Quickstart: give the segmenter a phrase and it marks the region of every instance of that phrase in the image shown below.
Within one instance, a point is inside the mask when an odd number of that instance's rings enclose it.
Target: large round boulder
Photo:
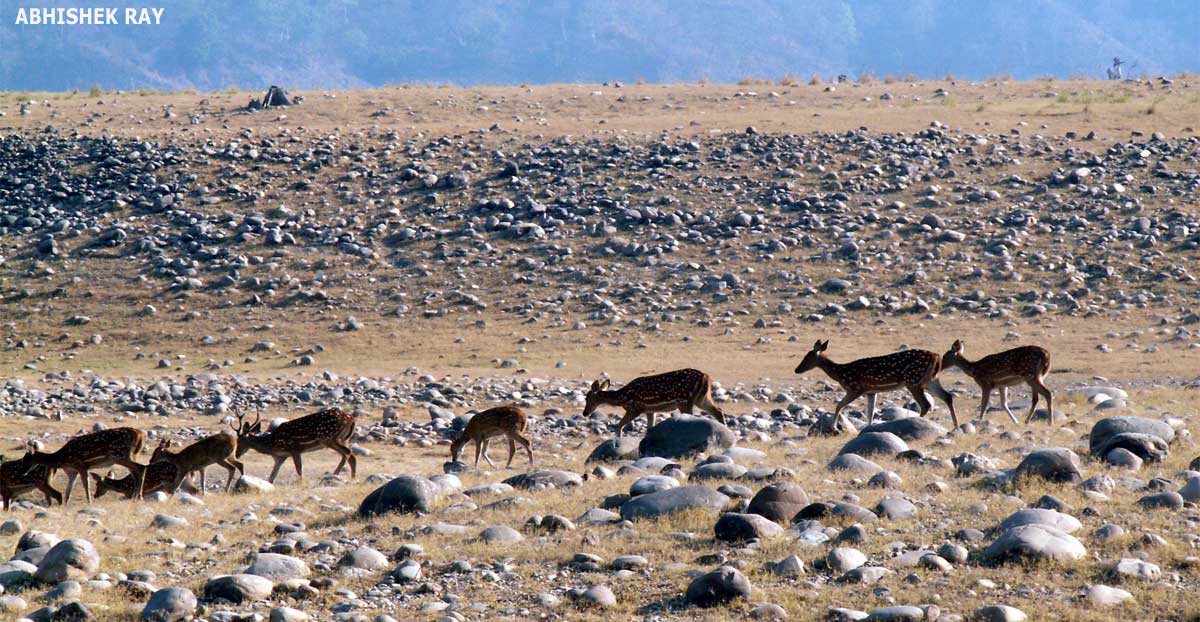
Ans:
[[[260,576],[275,582],[279,582],[289,579],[305,578],[311,573],[304,560],[286,555],[274,553],[258,553],[251,564],[245,569],[244,574]]]
[[[255,575],[245,574],[236,574],[213,577],[206,583],[204,591],[205,597],[211,600],[224,600],[235,604],[250,603],[265,600],[270,597],[275,584],[269,579]]]
[[[798,484],[790,482],[777,482],[764,487],[757,492],[751,500],[746,510],[747,513],[759,515],[778,523],[789,523],[798,512],[809,504],[809,498],[804,489]]]
[[[401,475],[373,491],[360,503],[359,516],[369,517],[392,512],[411,513],[427,513],[432,511],[434,503],[443,495],[443,489],[435,483],[426,478],[408,475]]]
[[[1016,468],[1014,474],[1017,479],[1033,477],[1057,483],[1075,483],[1082,480],[1081,465],[1079,457],[1069,448],[1039,448],[1026,456]]]
[[[737,599],[748,599],[751,594],[752,588],[748,579],[737,569],[725,565],[710,572],[698,576],[689,584],[685,594],[685,601],[691,605],[706,608],[713,607],[727,603]]]
[[[918,416],[908,416],[867,426],[862,429],[862,433],[886,432],[894,435],[905,441],[916,441],[936,438],[947,435],[947,429],[929,419]]]
[[[1102,457],[1116,447],[1124,447],[1146,460],[1157,461],[1161,458],[1153,458],[1141,453],[1147,445],[1154,449],[1152,453],[1165,452],[1165,447],[1175,439],[1175,433],[1172,427],[1166,422],[1141,417],[1127,416],[1103,418],[1094,424],[1089,434],[1089,450],[1093,455]],[[1146,435],[1160,439],[1162,444],[1141,437]],[[1123,435],[1136,435],[1131,437]]]
[[[713,489],[701,486],[686,486],[638,496],[624,503],[620,509],[621,518],[626,520],[653,519],[679,511],[697,509],[714,514],[724,510],[730,501],[729,497]]]
[[[1028,508],[1017,511],[1002,521],[999,527],[1002,532],[1019,526],[1035,524],[1049,526],[1065,533],[1072,533],[1080,529],[1082,525],[1079,520],[1072,516],[1054,510],[1035,508]]]
[[[529,490],[543,490],[582,485],[583,481],[581,476],[570,471],[552,470],[538,470],[504,479],[503,483],[510,485],[514,488]]]
[[[1157,435],[1128,432],[1114,435],[1107,438],[1098,455],[1102,456],[1106,461],[1115,466],[1126,466],[1122,450],[1134,456],[1143,461],[1158,462],[1165,461],[1169,454],[1169,444]]]
[[[648,475],[640,478],[631,485],[629,493],[630,497],[634,497],[645,494],[649,494],[679,487],[679,482],[675,478],[663,475]]]
[[[733,445],[736,439],[735,434],[726,426],[708,417],[704,417],[679,414],[657,424],[648,431],[638,446],[642,457],[653,456],[674,459],[690,456],[700,453],[720,453]]]
[[[54,584],[67,580],[86,581],[99,569],[100,556],[89,541],[81,539],[68,539],[57,543],[49,550],[38,565],[35,578],[42,582]]]
[[[874,462],[866,458],[854,453],[840,453],[827,465],[827,469],[831,471],[845,471],[867,473],[873,474],[884,470],[882,467]]]
[[[195,614],[198,602],[194,594],[188,589],[177,587],[167,587],[154,592],[140,614],[141,620],[148,622],[176,622],[189,619]]]
[[[1048,560],[1059,561],[1074,561],[1086,555],[1086,549],[1079,540],[1067,533],[1050,526],[1039,524],[1026,524],[1006,530],[990,545],[983,552],[983,559],[988,562],[997,563],[1012,560],[1024,559],[1036,561]]]
[[[887,456],[894,456],[900,452],[908,450],[907,444],[898,436],[890,432],[863,432],[848,442],[839,450],[838,454],[854,454],[865,457],[880,455]]]
[[[586,460],[587,463],[598,462],[613,462],[625,460],[635,460],[640,457],[639,448],[640,439],[634,436],[621,436],[604,441],[594,449]]]
[[[390,566],[387,556],[372,547],[366,546],[359,546],[361,547],[346,551],[339,560],[337,566],[343,568],[352,568],[364,570],[379,570]]]
[[[755,514],[730,513],[722,514],[714,526],[714,533],[717,540],[729,542],[739,542],[752,539],[764,539],[781,535],[785,531],[782,527],[762,516]]]

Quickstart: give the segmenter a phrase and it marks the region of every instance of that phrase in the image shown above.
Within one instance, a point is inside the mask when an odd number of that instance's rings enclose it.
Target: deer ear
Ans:
[[[598,380],[594,380],[592,384],[591,383],[590,391],[596,391],[600,389],[600,381]]]
[[[820,343],[818,351],[823,352],[827,350],[829,344],[829,340],[825,340],[825,341]]]
[[[964,346],[963,342],[960,340],[955,340],[952,346],[951,350],[956,353],[962,352]]]
[[[603,380],[602,385],[602,389],[606,389],[610,387],[611,385],[611,380],[607,378]]]

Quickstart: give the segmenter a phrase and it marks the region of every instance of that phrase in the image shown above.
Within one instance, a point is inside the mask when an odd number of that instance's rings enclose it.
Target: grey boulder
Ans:
[[[659,492],[638,496],[624,503],[620,509],[621,518],[627,520],[653,519],[683,510],[698,509],[715,514],[725,509],[730,501],[729,497],[713,489],[701,486],[685,486]]]
[[[725,565],[710,572],[701,575],[692,580],[686,590],[685,599],[688,604],[704,608],[709,608],[724,604],[739,599],[748,599],[751,594],[752,588],[748,579],[737,569]]]
[[[245,574],[219,576],[212,578],[206,583],[204,591],[205,597],[212,600],[225,600],[235,604],[251,603],[264,600],[270,597],[275,584],[269,579],[255,575]]]
[[[176,587],[167,587],[154,592],[140,614],[140,619],[149,622],[176,622],[190,618],[195,614],[197,606],[196,596],[188,589]]]
[[[764,539],[781,535],[784,531],[783,527],[768,519],[756,514],[730,513],[722,514],[713,528],[717,540],[729,542],[738,542],[753,539]]]
[[[67,580],[87,581],[99,568],[100,556],[89,541],[81,539],[68,539],[57,543],[48,551],[39,564],[35,573],[35,578],[42,582],[55,584]]]
[[[411,513],[427,513],[432,511],[434,503],[444,494],[442,488],[427,478],[408,475],[403,475],[393,479],[369,494],[360,504],[359,516],[369,517],[392,512]]]
[[[849,441],[839,450],[838,454],[854,454],[865,457],[878,456],[894,456],[899,453],[908,450],[907,444],[898,436],[890,432],[864,432]]]
[[[982,552],[983,559],[988,562],[997,563],[1020,559],[1026,559],[1036,561],[1072,561],[1082,558],[1086,553],[1086,549],[1081,542],[1070,534],[1050,526],[1038,524],[1026,524],[1006,530],[990,545]]]
[[[1017,479],[1033,477],[1056,483],[1076,483],[1082,480],[1081,465],[1079,457],[1070,449],[1056,447],[1039,449],[1032,452],[1026,456],[1016,468],[1014,474]]]
[[[639,454],[644,457],[650,456],[676,459],[701,453],[719,453],[733,446],[736,436],[729,428],[711,418],[679,414],[652,427],[639,444]]]
[[[757,492],[751,500],[746,510],[748,514],[756,514],[778,523],[789,523],[794,516],[802,509],[809,504],[809,497],[805,491],[800,485],[790,482],[777,482],[764,487]]]

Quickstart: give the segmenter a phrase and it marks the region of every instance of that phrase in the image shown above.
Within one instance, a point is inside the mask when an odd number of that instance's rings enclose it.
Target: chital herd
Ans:
[[[264,432],[260,415],[248,423],[240,413],[233,428],[196,441],[178,451],[171,451],[169,442],[162,439],[146,465],[134,460],[146,441],[143,432],[125,426],[72,437],[56,452],[41,452],[32,448],[20,459],[0,463],[0,495],[7,510],[17,495],[34,490],[42,491],[47,504],[68,502],[76,479],[82,479],[85,495],[91,503],[90,478],[98,498],[111,489],[129,498],[140,498],[160,491],[172,493],[181,488],[204,493],[206,468],[215,464],[227,470],[226,493],[245,469],[240,459],[251,450],[270,456],[275,461],[268,481],[274,482],[284,462],[291,458],[299,479],[303,480],[302,454],[327,447],[341,456],[334,475],[349,465],[352,478],[357,476],[357,460],[348,442],[355,430],[355,416],[334,407],[288,421]],[[965,345],[957,339],[944,355],[916,348],[837,364],[826,355],[830,342],[818,340],[793,371],[799,375],[818,368],[846,392],[833,409],[835,416],[856,399],[866,395],[866,423],[873,423],[877,394],[903,388],[909,392],[924,417],[932,408],[927,392],[946,404],[955,428],[959,425],[953,395],[939,384],[939,373],[957,366],[981,387],[980,417],[985,416],[992,390],[1000,389],[1000,404],[1015,424],[1017,420],[1007,405],[1007,388],[1024,382],[1033,392],[1027,423],[1033,420],[1040,397],[1044,397],[1053,423],[1053,396],[1043,382],[1050,368],[1050,353],[1038,346],[1022,346],[971,361],[964,356]],[[642,414],[647,417],[647,429],[654,427],[656,414],[674,411],[690,414],[699,409],[724,424],[726,416],[713,400],[713,379],[702,371],[690,368],[636,378],[613,390],[608,379],[594,381],[584,397],[583,417],[589,417],[601,406],[613,406],[625,410],[615,429],[618,436]],[[517,406],[498,406],[474,415],[450,444],[450,460],[457,462],[466,444],[475,442],[475,466],[481,457],[495,467],[487,451],[490,439],[501,437],[508,441],[509,455],[506,467],[510,469],[519,444],[534,463],[532,444],[525,434],[529,418]],[[65,470],[68,479],[65,497],[48,483],[56,470]],[[122,478],[92,473],[119,464],[130,472]],[[200,472],[200,489],[189,486],[189,475]]]

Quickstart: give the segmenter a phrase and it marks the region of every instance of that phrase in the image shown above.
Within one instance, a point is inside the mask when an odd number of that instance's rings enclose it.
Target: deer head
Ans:
[[[112,489],[110,480],[112,477],[112,472],[111,470],[104,477],[94,473],[90,473],[90,475],[93,480],[94,486],[93,485],[95,498],[99,498]]]
[[[960,366],[966,360],[962,357],[964,350],[964,343],[960,340],[955,340],[950,349],[942,356],[943,367],[947,367]]]
[[[261,435],[261,414],[256,408],[256,420],[252,423],[245,422],[243,414],[237,413],[238,426],[233,429],[237,432],[238,442],[236,456],[240,458],[251,449],[252,441]]]
[[[817,368],[822,358],[822,353],[828,349],[829,340],[822,341],[818,340],[814,344],[813,348],[806,354],[799,365],[795,368],[794,373],[798,374],[802,374],[815,368]]]
[[[608,389],[611,384],[609,379],[595,380],[591,385],[588,392],[585,397],[585,407],[583,413],[583,417],[588,417],[603,403],[602,399],[602,393]]]

